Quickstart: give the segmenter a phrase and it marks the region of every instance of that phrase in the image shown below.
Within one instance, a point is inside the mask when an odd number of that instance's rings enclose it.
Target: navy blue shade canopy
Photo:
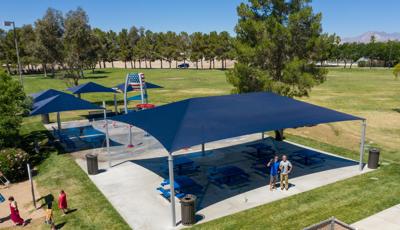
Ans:
[[[90,93],[95,92],[107,92],[116,93],[116,91],[112,89],[96,83],[92,82],[88,82],[88,83],[83,84],[73,87],[66,89],[72,92],[74,94]]]
[[[102,110],[103,108],[89,102],[85,100],[79,99],[72,95],[63,93],[63,94],[56,95],[40,101],[34,104],[33,109],[30,113],[31,116],[34,115],[46,114],[56,112],[70,111],[77,110]]]
[[[67,93],[52,89],[48,89],[37,93],[31,94],[29,95],[33,98],[33,102],[35,103],[40,101],[57,95],[64,94],[69,95]]]
[[[144,83],[146,84],[146,88],[148,89],[155,88],[162,88],[164,87],[148,82]],[[125,91],[125,83],[121,83],[116,86],[116,88],[123,92]],[[133,88],[129,85],[128,84],[127,90],[128,92],[133,91]]]
[[[362,118],[307,103],[272,93],[254,93],[196,98],[180,101],[150,109],[118,116],[109,119],[130,124],[138,127],[144,130],[156,138],[165,148],[169,153],[183,148],[228,138],[249,134],[266,131],[300,127],[333,122],[355,120],[364,120]]]

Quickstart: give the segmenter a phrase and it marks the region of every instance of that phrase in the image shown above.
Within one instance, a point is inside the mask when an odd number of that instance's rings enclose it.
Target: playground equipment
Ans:
[[[155,106],[151,104],[148,104],[147,88],[144,74],[142,73],[128,73],[125,80],[124,93],[124,104],[125,114],[129,113],[128,112],[128,108],[127,104],[128,104],[127,92],[130,91],[140,91],[140,95],[141,103],[136,107],[140,109],[145,109],[154,108]],[[129,126],[129,143],[127,147],[129,148],[133,148],[134,146],[132,142],[132,129],[131,131],[132,126]],[[144,136],[148,136],[147,132]]]

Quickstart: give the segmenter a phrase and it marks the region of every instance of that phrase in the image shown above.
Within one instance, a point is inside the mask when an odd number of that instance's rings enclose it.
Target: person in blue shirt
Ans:
[[[280,163],[279,158],[276,154],[273,159],[272,159],[268,162],[267,167],[270,167],[270,189],[271,191],[276,188],[276,184],[278,176],[279,169]]]

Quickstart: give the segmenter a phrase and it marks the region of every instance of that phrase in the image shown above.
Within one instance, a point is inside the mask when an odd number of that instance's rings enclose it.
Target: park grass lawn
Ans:
[[[45,160],[36,167],[37,174],[34,178],[38,188],[39,192],[43,197],[51,194],[54,198],[54,211],[56,224],[63,229],[131,229],[120,215],[91,181],[86,174],[75,162],[71,156],[66,154],[58,154],[57,150],[53,150]],[[61,216],[61,212],[58,208],[57,200],[59,192],[62,189],[66,191],[68,198],[68,204],[71,209],[75,211],[65,216]],[[43,126],[40,122],[35,122],[23,127],[21,131],[23,135],[29,132],[46,132]],[[43,220],[34,220],[32,224],[27,225],[24,229],[49,229],[49,226],[42,223]],[[39,200],[39,205],[44,202]],[[41,141],[46,142],[43,138]]]
[[[396,204],[400,203],[399,189],[400,169],[400,153],[399,149],[400,145],[400,81],[394,81],[389,69],[345,69],[336,68],[330,70],[326,83],[314,88],[310,96],[301,100],[367,118],[367,146],[379,146],[382,150],[382,159],[391,164],[382,166],[379,170],[319,188],[281,200],[194,227],[202,229],[263,229],[273,226],[279,229],[298,229],[312,224],[334,215],[343,221],[351,223]],[[72,187],[76,201],[69,191],[72,207],[77,207],[78,211],[66,217],[66,227],[76,227],[98,226],[104,222],[107,226],[118,226],[127,227],[123,221],[107,201],[87,210],[86,206],[94,205],[97,198],[105,200],[88,178],[69,156],[51,154],[49,159],[39,166],[38,185],[45,191],[51,191],[55,196],[61,187],[65,188]],[[228,94],[232,88],[226,81],[224,71],[214,70],[191,70],[147,69],[140,70],[110,69],[102,69],[93,74],[88,72],[87,77],[79,82],[94,81],[110,87],[122,82],[127,72],[144,72],[148,81],[163,86],[163,89],[149,89],[150,102],[159,105],[191,97]],[[308,128],[288,129],[288,140],[337,154],[357,160],[360,136],[360,122],[342,122],[331,124],[325,124]],[[39,75],[25,77],[26,92],[31,93],[50,88],[62,90],[68,87],[64,80],[44,78]],[[99,103],[105,98],[111,110],[112,108],[112,94],[83,94],[83,99]],[[80,119],[88,112],[62,112],[62,120]],[[24,118],[24,127],[41,127],[38,117]],[[97,216],[104,209],[108,209],[112,214],[104,213]],[[119,104],[122,108],[122,95],[118,95]],[[107,207],[96,210],[103,205]]]

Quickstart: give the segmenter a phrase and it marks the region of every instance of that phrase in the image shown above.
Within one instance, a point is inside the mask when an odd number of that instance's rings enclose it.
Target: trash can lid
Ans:
[[[182,203],[192,202],[196,200],[196,196],[191,194],[188,194],[184,196],[181,200]]]
[[[98,157],[96,156],[98,155],[94,154],[89,153],[89,154],[84,155],[88,158],[93,158]]]

